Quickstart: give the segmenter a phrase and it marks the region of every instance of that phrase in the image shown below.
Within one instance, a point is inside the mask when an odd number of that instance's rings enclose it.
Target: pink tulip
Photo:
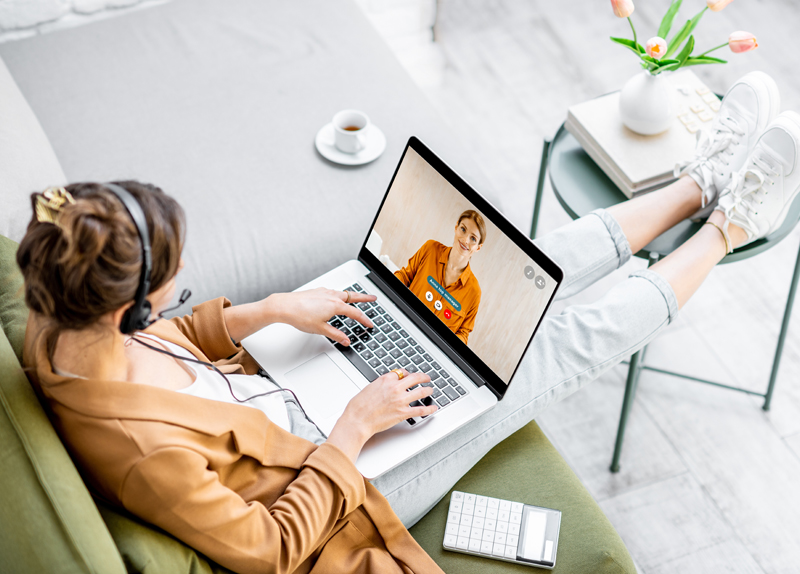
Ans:
[[[749,32],[741,31],[735,31],[729,37],[728,45],[733,53],[742,53],[750,51],[758,47],[758,44],[755,36]]]
[[[662,37],[653,37],[646,42],[645,49],[646,53],[654,59],[659,60],[663,57],[667,50],[667,43]]]
[[[725,8],[729,4],[734,0],[707,0],[707,5],[709,9],[715,12],[718,12]]]
[[[634,6],[632,0],[611,0],[612,7],[615,15],[621,18],[627,18],[632,14],[634,10]]]

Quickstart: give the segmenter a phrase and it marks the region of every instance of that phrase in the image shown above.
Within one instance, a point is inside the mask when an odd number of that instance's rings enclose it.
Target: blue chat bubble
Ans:
[[[461,306],[459,302],[449,294],[446,289],[437,282],[431,275],[427,277],[428,282],[439,295],[443,297],[450,305],[455,311],[460,312]]]

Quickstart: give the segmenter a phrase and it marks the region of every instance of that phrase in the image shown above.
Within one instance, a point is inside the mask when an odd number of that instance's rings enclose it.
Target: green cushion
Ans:
[[[0,327],[5,333],[16,355],[19,362],[21,362],[26,323],[28,316],[28,310],[24,302],[23,283],[22,275],[16,263],[15,256],[18,244],[5,237],[0,236]]]
[[[128,573],[157,574],[231,574],[233,573],[206,558],[170,535],[124,512],[115,511],[100,503],[100,512],[123,558]]]
[[[124,567],[113,542],[82,480],[40,405],[5,334],[0,332],[0,558],[4,572],[123,573]]]
[[[174,538],[127,515],[101,505],[100,513],[61,442],[40,405],[20,365],[28,312],[24,302],[23,279],[15,259],[18,244],[0,235],[0,572],[119,572],[209,574],[221,574],[230,572],[211,562]]]
[[[555,573],[582,574],[625,573],[636,574],[636,569],[626,548],[616,531],[586,489],[535,423],[531,423],[494,448],[456,484],[453,490],[474,493],[557,509],[562,512],[562,517]],[[446,573],[475,574],[514,572],[529,574],[536,570],[529,567],[446,551],[442,547],[450,496],[449,492],[439,504],[410,530],[414,537],[442,568]]]

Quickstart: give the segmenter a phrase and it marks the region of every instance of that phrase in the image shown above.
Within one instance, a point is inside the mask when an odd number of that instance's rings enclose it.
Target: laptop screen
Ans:
[[[459,354],[477,357],[506,387],[514,373],[557,288],[560,272],[532,243],[413,137],[400,163],[364,247],[391,275],[388,282],[392,288],[413,296],[424,308],[422,314],[427,322],[438,323],[453,335],[446,338]]]

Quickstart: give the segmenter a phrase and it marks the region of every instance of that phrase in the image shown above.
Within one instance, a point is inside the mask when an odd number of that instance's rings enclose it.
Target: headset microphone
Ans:
[[[164,310],[159,313],[158,318],[161,319],[165,319],[164,314],[168,312],[173,311],[177,309],[183,305],[191,296],[191,291],[185,288],[181,293],[177,304]]]

